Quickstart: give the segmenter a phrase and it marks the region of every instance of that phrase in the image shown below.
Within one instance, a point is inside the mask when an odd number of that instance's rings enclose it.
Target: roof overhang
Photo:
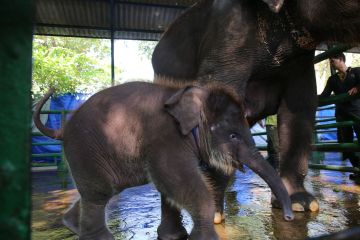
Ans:
[[[35,0],[36,9],[34,34],[39,35],[63,36],[101,38],[108,39],[112,38],[119,39],[158,40],[166,28],[172,22],[186,9],[198,1],[196,0]]]

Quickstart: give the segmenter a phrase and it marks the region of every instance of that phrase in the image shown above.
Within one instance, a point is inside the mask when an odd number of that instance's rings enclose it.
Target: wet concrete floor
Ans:
[[[320,211],[315,213],[296,213],[294,222],[285,222],[282,217],[281,210],[271,208],[270,201],[271,192],[265,182],[251,171],[249,170],[245,173],[237,172],[234,181],[227,191],[226,195],[225,222],[216,226],[216,230],[222,240],[255,239],[263,240],[268,239],[290,240],[303,239],[339,231],[360,225],[360,184],[349,179],[349,173],[345,173],[323,170],[310,170],[305,183],[306,189],[318,199],[320,204]],[[107,213],[107,222],[109,227],[117,240],[151,240],[157,238],[156,229],[160,222],[160,195],[153,186],[151,184],[128,189],[112,199],[108,206]],[[62,178],[55,172],[32,173],[32,202],[33,206],[32,215],[32,240],[64,240],[76,239],[75,235],[61,225],[61,217],[71,203],[79,195],[71,183],[64,188]],[[348,162],[341,161],[338,154],[326,154],[326,159],[322,164],[349,166]],[[187,213],[183,212],[184,217],[183,222],[189,233],[192,227],[192,221]]]

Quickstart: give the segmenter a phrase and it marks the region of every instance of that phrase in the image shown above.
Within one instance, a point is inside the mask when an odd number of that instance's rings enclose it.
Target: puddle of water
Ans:
[[[281,209],[271,209],[270,200],[271,192],[264,181],[250,171],[243,173],[238,172],[232,184],[227,190],[225,211],[226,219],[224,223],[215,226],[217,232],[222,240],[253,239],[263,240],[268,239],[294,240],[331,233],[360,225],[360,186],[348,178],[349,173],[344,173],[321,170],[310,170],[305,183],[306,188],[319,200],[320,208],[320,213],[295,213],[295,221],[289,222],[283,221]],[[129,189],[111,199],[106,212],[108,225],[117,240],[151,240],[157,238],[156,228],[160,223],[160,195],[151,184]],[[33,178],[33,189],[32,198],[33,202],[32,221],[32,239],[36,240],[49,239],[53,240],[76,239],[74,235],[61,224],[61,216],[78,195],[72,184],[68,184],[67,188],[62,188],[62,181],[56,173],[34,173]],[[183,220],[186,230],[190,232],[193,224],[188,214],[183,210]],[[329,158],[324,164],[339,165],[339,160]]]

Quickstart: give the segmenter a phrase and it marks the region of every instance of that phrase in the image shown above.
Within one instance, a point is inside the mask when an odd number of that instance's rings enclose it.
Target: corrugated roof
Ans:
[[[36,15],[35,19],[36,23],[34,33],[40,35],[69,36],[84,37],[107,38],[111,38],[111,30],[114,29],[114,38],[121,39],[158,40],[165,28],[181,14],[185,9],[194,4],[198,0],[35,0],[36,10]]]

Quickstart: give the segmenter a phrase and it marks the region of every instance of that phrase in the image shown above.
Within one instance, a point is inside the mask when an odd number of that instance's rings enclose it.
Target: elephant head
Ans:
[[[287,220],[292,220],[293,216],[290,199],[286,190],[280,178],[277,173],[256,149],[245,116],[242,101],[231,89],[208,85],[201,87],[188,87],[179,91],[168,100],[165,104],[166,109],[176,120],[179,124],[180,131],[184,135],[188,135],[193,129],[198,130],[198,134],[194,134],[195,140],[198,144],[199,153],[201,160],[216,168],[229,176],[236,169],[242,170],[243,163],[265,180],[280,201],[284,211],[284,218]]]

